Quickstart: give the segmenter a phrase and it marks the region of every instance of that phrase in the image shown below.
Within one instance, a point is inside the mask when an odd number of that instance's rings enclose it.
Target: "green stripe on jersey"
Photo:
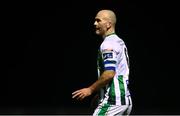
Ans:
[[[116,102],[115,97],[115,93],[114,80],[112,80],[110,86],[111,86],[109,91],[109,95],[108,102],[110,104],[114,104],[115,106]]]
[[[104,104],[101,108],[98,114],[98,116],[104,116],[107,112],[107,111],[110,106],[109,104]]]
[[[125,91],[123,79],[123,75],[119,75],[118,78],[120,90],[121,96],[121,104],[123,105],[127,104],[125,102]]]
[[[100,76],[104,70],[104,66],[102,56],[102,54],[100,50],[98,50],[97,63],[97,70],[98,68],[100,72]]]

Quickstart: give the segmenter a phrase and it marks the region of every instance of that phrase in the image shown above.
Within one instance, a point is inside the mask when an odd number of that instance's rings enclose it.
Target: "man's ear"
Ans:
[[[106,24],[108,29],[111,28],[112,23],[109,21],[108,20],[107,24]]]

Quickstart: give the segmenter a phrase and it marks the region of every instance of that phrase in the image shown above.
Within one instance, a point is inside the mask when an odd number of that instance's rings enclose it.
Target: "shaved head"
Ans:
[[[110,21],[113,25],[114,27],[116,23],[116,17],[115,13],[111,10],[102,10],[100,11],[99,11],[97,15],[98,15],[102,17],[106,20]]]
[[[116,17],[115,13],[111,10],[103,9],[105,10],[100,10],[97,14],[95,18],[94,27],[95,25],[96,33],[97,35],[101,35],[102,37],[106,37],[104,36],[108,35],[112,33],[115,33]]]

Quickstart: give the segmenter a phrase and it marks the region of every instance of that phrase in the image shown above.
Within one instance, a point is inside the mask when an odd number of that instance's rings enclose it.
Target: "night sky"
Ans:
[[[1,91],[0,104],[1,108],[0,113],[5,114],[11,113],[18,114],[80,114],[90,114],[94,111],[90,107],[90,103],[93,96],[86,98],[82,103],[71,99],[71,93],[77,89],[88,86],[94,82],[97,78],[96,69],[96,62],[97,50],[102,41],[101,38],[95,35],[93,25],[95,16],[98,10],[103,9],[111,9],[115,11],[117,18],[116,32],[125,42],[128,49],[130,61],[130,86],[133,103],[133,107],[132,114],[180,114],[179,107],[180,100],[179,89],[179,50],[178,42],[179,36],[177,30],[177,15],[178,10],[175,3],[171,2],[144,1],[106,0],[108,1],[98,0],[98,1],[93,0],[89,1],[66,1],[62,3],[26,3],[22,5],[11,3],[6,5],[3,11],[3,28],[1,40],[2,47],[1,51],[2,55]]]

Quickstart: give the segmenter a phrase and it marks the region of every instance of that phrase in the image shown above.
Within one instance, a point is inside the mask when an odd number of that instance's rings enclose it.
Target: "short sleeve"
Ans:
[[[104,66],[104,70],[114,70],[115,72],[116,68],[117,60],[117,55],[114,48],[113,49],[113,44],[109,43],[106,43],[102,45],[101,49],[103,62]]]

